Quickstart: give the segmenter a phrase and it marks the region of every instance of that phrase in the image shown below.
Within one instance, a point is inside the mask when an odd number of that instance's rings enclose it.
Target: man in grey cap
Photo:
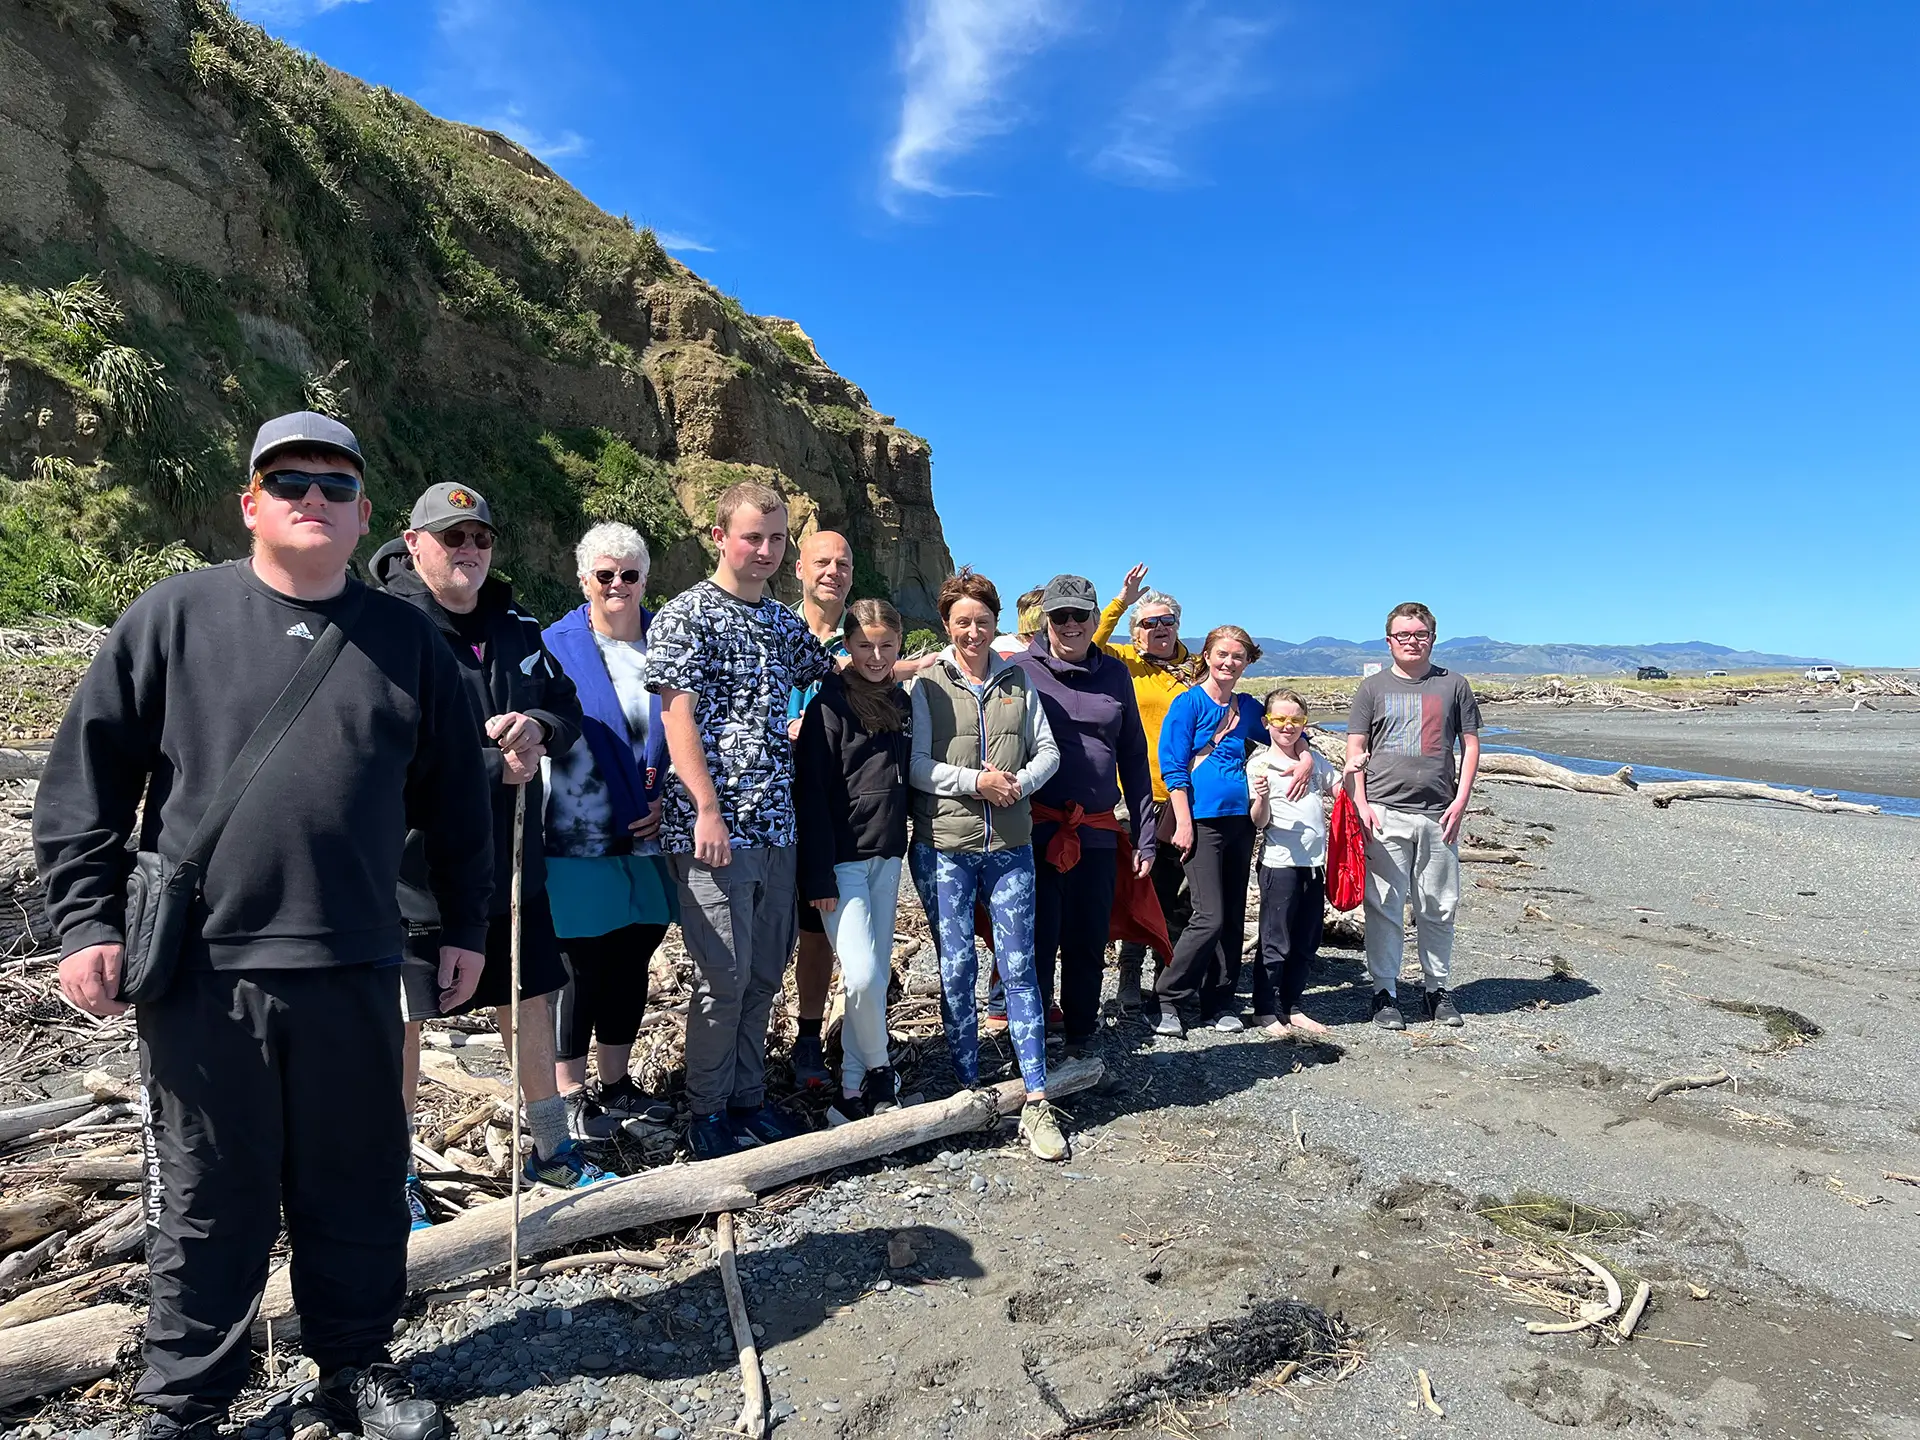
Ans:
[[[443,1440],[449,1428],[437,1405],[416,1396],[385,1349],[405,1297],[408,1224],[402,1191],[409,1149],[401,1103],[400,957],[405,936],[396,891],[408,826],[418,827],[426,874],[442,919],[437,978],[451,1006],[479,980],[492,879],[489,802],[478,727],[449,650],[417,610],[350,579],[346,566],[369,521],[358,441],[339,421],[304,411],[261,426],[239,507],[253,541],[250,557],[163,579],[135,600],[110,631],[61,724],[36,800],[34,835],[49,917],[61,940],[60,987],[70,1001],[95,1016],[121,1013],[129,840],[177,865],[248,740],[335,626],[347,637],[332,665],[244,789],[206,859],[175,973],[161,994],[136,1005],[146,1125],[149,1293],[145,1372],[134,1389],[149,1440],[210,1439],[249,1373],[249,1334],[284,1209],[303,1345],[319,1369],[315,1417],[379,1440]]]
[[[574,1126],[555,1082],[553,1023],[547,997],[567,982],[546,893],[539,761],[546,753],[564,754],[579,737],[582,716],[574,685],[543,645],[540,622],[517,607],[509,583],[490,574],[496,531],[491,507],[476,488],[447,481],[431,486],[416,499],[405,534],[380,548],[371,567],[378,584],[428,617],[452,653],[483,736],[483,757],[491,784],[494,888],[481,983],[460,1005],[444,1004],[433,972],[441,925],[417,834],[410,836],[399,899],[410,929],[401,998],[408,1027],[404,1086],[410,1115],[418,1082],[420,1023],[428,1018],[492,1006],[502,1037],[511,1043],[511,878],[517,793],[527,785],[523,873],[521,1003],[517,1029],[521,1052],[520,1080],[535,1151],[524,1168],[527,1180],[571,1188],[613,1178],[587,1158],[571,1130],[589,1134],[581,1091]],[[417,1182],[409,1178],[408,1199],[415,1229],[430,1222]],[[597,1133],[612,1134],[610,1121]]]

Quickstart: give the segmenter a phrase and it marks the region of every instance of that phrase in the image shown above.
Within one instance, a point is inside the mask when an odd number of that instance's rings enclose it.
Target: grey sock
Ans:
[[[565,1096],[556,1095],[545,1099],[528,1102],[526,1112],[527,1121],[537,1155],[543,1160],[550,1159],[560,1146],[569,1139]]]

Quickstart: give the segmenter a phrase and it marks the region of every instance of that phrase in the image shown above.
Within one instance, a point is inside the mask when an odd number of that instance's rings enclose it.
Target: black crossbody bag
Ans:
[[[148,849],[137,851],[125,885],[125,938],[118,1001],[135,1005],[160,999],[173,982],[194,903],[198,900],[207,862],[242,795],[315,693],[344,648],[359,605],[357,597],[324,632],[247,741],[222,780],[178,862]]]

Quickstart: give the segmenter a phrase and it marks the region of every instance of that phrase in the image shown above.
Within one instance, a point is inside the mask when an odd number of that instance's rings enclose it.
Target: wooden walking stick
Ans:
[[[512,1222],[509,1245],[510,1286],[518,1286],[522,1165],[520,1153],[521,1110],[521,1060],[518,1042],[518,1023],[521,982],[523,874],[523,858],[527,784],[516,786],[512,855],[510,934],[510,989],[509,1020],[511,1135],[510,1147]]]

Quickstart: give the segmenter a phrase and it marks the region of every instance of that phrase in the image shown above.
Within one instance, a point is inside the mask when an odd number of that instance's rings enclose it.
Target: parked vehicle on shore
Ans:
[[[1639,667],[1635,678],[1642,681],[1651,680],[1665,680],[1670,678],[1668,671],[1658,666],[1646,665]]]
[[[1839,682],[1841,678],[1839,669],[1832,665],[1814,665],[1808,667],[1804,673],[1805,680],[1815,683]]]

